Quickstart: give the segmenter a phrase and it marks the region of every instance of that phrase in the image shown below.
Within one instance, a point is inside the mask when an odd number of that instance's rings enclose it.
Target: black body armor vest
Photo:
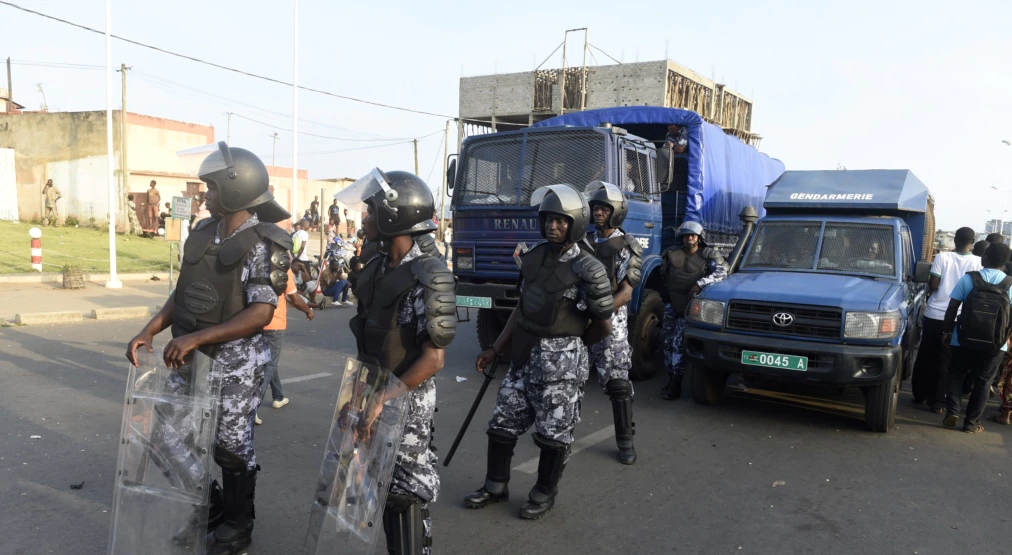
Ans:
[[[698,252],[688,255],[681,249],[672,249],[667,253],[666,260],[669,266],[667,274],[666,286],[670,302],[677,315],[683,314],[688,304],[690,291],[697,281],[706,275],[708,261]]]
[[[564,294],[567,290],[580,282],[581,278],[575,266],[581,263],[581,258],[592,256],[582,250],[578,256],[572,260],[560,263],[551,253],[553,247],[544,242],[522,255],[521,275],[524,281],[512,341],[512,361],[518,366],[526,362],[533,347],[542,338],[581,337],[592,319],[589,312],[577,310],[577,300],[565,298]]]
[[[360,360],[368,364],[374,364],[390,371],[399,377],[421,356],[421,347],[416,340],[417,329],[399,326],[397,321],[400,309],[405,298],[417,284],[414,267],[421,258],[417,258],[386,273],[381,272],[385,257],[380,256],[372,259],[363,269],[359,276],[357,293],[361,307],[358,314],[350,320],[350,327],[356,339]]]

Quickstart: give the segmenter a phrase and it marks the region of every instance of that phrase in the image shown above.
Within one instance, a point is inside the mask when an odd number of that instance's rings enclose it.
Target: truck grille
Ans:
[[[516,276],[519,272],[513,257],[517,242],[509,243],[476,242],[475,247],[475,270],[477,273],[494,272],[498,273],[507,272]]]
[[[841,332],[842,312],[840,308],[766,303],[747,301],[731,301],[728,312],[727,328],[748,331],[773,333],[778,335],[833,339],[840,337]],[[774,325],[774,314],[786,313],[793,317],[793,321],[787,326]]]

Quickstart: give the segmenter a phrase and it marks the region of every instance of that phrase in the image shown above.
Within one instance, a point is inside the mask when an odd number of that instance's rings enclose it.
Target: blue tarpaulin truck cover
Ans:
[[[725,133],[718,127],[704,121],[701,116],[692,111],[670,108],[630,106],[590,110],[562,115],[536,123],[535,127],[567,126],[580,127],[597,127],[607,123],[627,129],[630,133],[652,141],[663,141],[668,125],[675,124],[687,127],[689,140],[688,150],[688,196],[685,220],[699,222],[709,231],[737,234],[742,228],[737,214],[746,206],[751,206],[764,216],[763,201],[766,195],[766,188],[784,172],[784,164],[760,152],[736,138]]]

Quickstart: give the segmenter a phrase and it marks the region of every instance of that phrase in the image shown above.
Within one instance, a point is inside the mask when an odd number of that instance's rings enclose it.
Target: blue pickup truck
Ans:
[[[540,240],[536,207],[530,207],[530,194],[540,186],[567,182],[581,190],[591,181],[602,180],[623,187],[629,201],[629,213],[622,228],[640,241],[644,250],[643,278],[630,301],[630,340],[633,346],[632,379],[648,379],[662,367],[660,333],[663,310],[659,272],[661,251],[675,241],[675,231],[684,219],[702,223],[712,241],[730,250],[743,227],[737,215],[745,206],[761,212],[766,187],[784,171],[783,165],[721,130],[691,111],[652,107],[622,107],[577,112],[545,120],[528,129],[475,136],[465,139],[459,157],[451,163],[448,174],[454,230],[452,258],[457,284],[458,316],[463,320],[477,309],[478,342],[484,349],[493,343],[518,301],[517,282],[519,273],[513,257],[519,243],[534,244]],[[689,145],[683,154],[663,146],[669,124],[686,127]]]
[[[868,429],[884,433],[893,427],[900,384],[912,370],[920,340],[920,323],[926,300],[923,283],[927,282],[933,250],[934,222],[932,197],[923,183],[907,170],[787,171],[769,189],[764,205],[766,212],[750,238],[730,277],[705,289],[686,309],[690,325],[684,336],[684,349],[691,366],[693,398],[700,404],[716,404],[732,372],[752,380],[860,387],[866,396],[865,419]]]

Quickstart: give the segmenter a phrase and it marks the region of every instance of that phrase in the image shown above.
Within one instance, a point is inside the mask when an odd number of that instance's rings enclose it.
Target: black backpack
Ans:
[[[1012,286],[1012,276],[1006,276],[1000,284],[988,284],[978,271],[968,273],[973,282],[973,288],[964,301],[958,323],[958,337],[960,346],[976,351],[992,354],[998,353],[1009,337],[1010,311],[1009,290]]]

